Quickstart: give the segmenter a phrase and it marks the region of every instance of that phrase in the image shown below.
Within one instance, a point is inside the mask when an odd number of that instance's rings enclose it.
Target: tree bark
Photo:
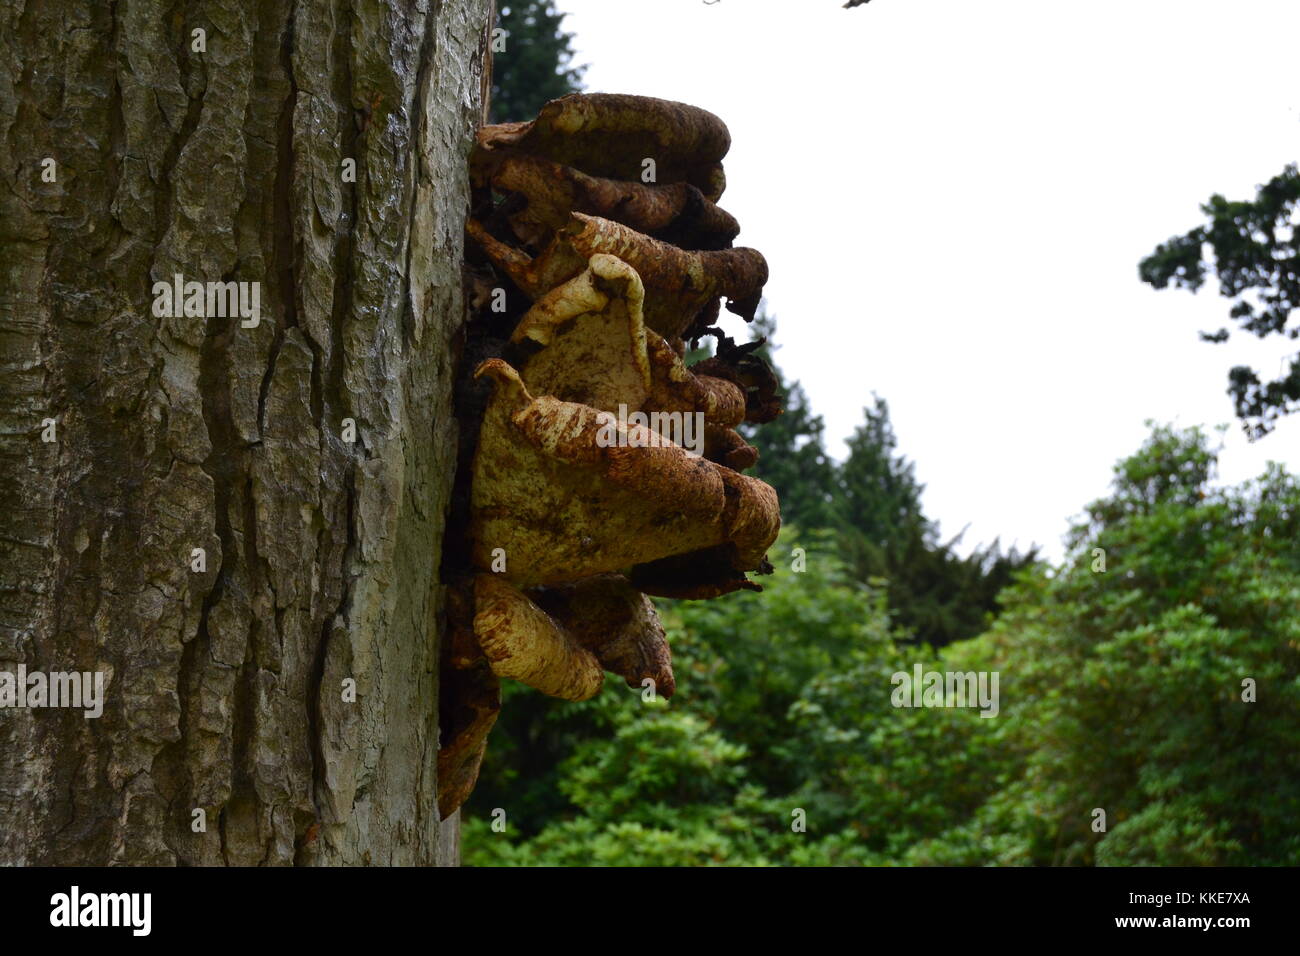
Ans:
[[[455,860],[455,827],[439,827],[435,797],[441,534],[455,466],[452,342],[464,319],[461,282],[468,148],[480,118],[489,0],[3,0],[0,4],[0,577],[0,671],[103,672],[106,703],[97,720],[73,709],[0,709],[0,864],[430,864]],[[261,321],[251,328],[233,316],[156,316],[154,283],[260,282]]]

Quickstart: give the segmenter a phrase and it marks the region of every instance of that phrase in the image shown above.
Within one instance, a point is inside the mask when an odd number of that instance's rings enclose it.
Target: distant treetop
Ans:
[[[1217,276],[1221,295],[1234,302],[1228,314],[1243,330],[1259,338],[1277,336],[1284,341],[1300,339],[1300,326],[1292,321],[1300,308],[1300,171],[1294,163],[1258,189],[1254,200],[1231,201],[1216,193],[1201,209],[1208,222],[1162,244],[1140,264],[1140,278],[1159,290],[1171,285],[1196,292],[1211,274]],[[1239,418],[1252,437],[1260,437],[1272,429],[1277,419],[1300,409],[1300,352],[1285,351],[1281,357],[1281,372],[1276,379],[1264,382],[1250,366],[1236,366],[1229,372],[1229,389]],[[1231,334],[1226,327],[1200,336],[1207,342],[1226,342]]]
[[[497,25],[504,33],[504,47],[494,54],[491,100],[491,122],[532,120],[546,102],[582,90],[582,76],[586,66],[572,66],[573,50],[571,44],[574,35],[561,29],[565,13],[557,11],[554,0],[512,0],[499,6]]]

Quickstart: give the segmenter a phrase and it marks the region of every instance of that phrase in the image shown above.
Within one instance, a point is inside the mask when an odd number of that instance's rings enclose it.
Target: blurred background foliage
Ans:
[[[494,55],[489,117],[493,123],[532,120],[546,102],[580,90],[584,67],[573,65],[572,34],[563,30],[564,13],[557,11],[554,0],[498,0],[496,25],[498,50]]]

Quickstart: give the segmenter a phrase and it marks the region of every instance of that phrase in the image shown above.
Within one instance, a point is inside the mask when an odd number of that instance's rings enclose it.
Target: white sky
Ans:
[[[963,550],[1000,535],[1004,544],[1038,542],[1056,559],[1069,517],[1107,490],[1113,463],[1140,446],[1147,418],[1187,425],[1233,422],[1220,466],[1223,482],[1256,476],[1270,457],[1300,471],[1300,414],[1252,446],[1239,432],[1226,391],[1228,368],[1246,362],[1271,379],[1290,343],[1235,335],[1228,345],[1203,344],[1196,332],[1234,326],[1216,289],[1156,292],[1137,280],[1137,262],[1161,241],[1200,223],[1199,204],[1215,192],[1241,199],[1300,155],[1300,77],[1294,43],[1300,35],[1300,0],[880,0],[850,11],[829,0],[561,0],[590,91],[638,93],[687,102],[717,112],[733,133],[723,205],[743,224],[739,243],[759,248],[770,263],[767,305],[778,321],[779,360],[788,377],[800,379],[827,426],[829,451],[839,458],[874,389],[888,401],[902,452],[916,462],[927,512],[949,537],[969,522]]]

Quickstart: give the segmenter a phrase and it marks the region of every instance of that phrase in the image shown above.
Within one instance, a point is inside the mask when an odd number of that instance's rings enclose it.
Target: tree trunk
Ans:
[[[437,570],[455,460],[452,339],[462,325],[461,261],[468,188],[465,160],[481,107],[489,0],[115,0],[4,0],[0,5],[0,537],[0,672],[102,672],[104,711],[33,706],[0,709],[0,864],[424,864],[455,861],[455,828],[439,827],[435,796],[439,624],[443,598]],[[201,297],[189,314],[160,289],[181,282],[257,284],[261,321]]]

